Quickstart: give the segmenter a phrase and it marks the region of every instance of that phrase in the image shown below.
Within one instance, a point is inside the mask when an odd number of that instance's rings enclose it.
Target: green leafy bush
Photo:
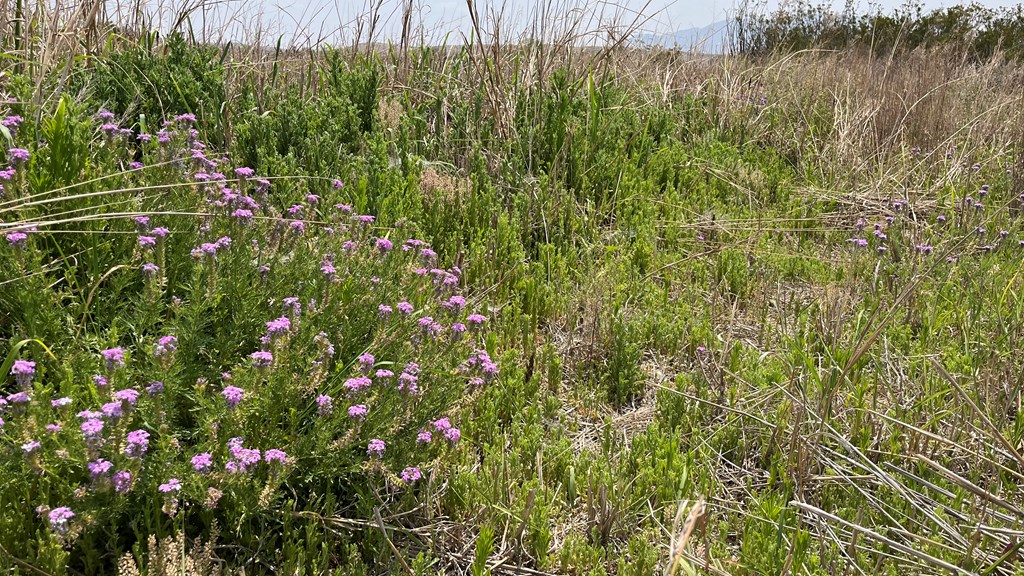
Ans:
[[[413,506],[421,486],[445,481],[447,463],[458,448],[457,407],[497,377],[497,367],[484,347],[485,317],[470,310],[470,303],[460,294],[461,270],[440,268],[428,244],[352,211],[341,182],[312,180],[304,198],[281,196],[272,182],[218,158],[194,136],[192,115],[180,115],[145,144],[142,166],[121,172],[126,137],[113,129],[87,147],[92,173],[127,180],[144,173],[151,195],[127,188],[99,192],[127,202],[130,210],[116,214],[69,189],[45,195],[55,202],[41,206],[30,203],[22,173],[59,175],[66,164],[53,161],[60,149],[36,149],[13,166],[18,184],[6,189],[17,201],[4,210],[15,219],[0,250],[0,262],[7,270],[26,271],[41,264],[41,255],[60,243],[48,226],[31,227],[61,212],[74,213],[79,225],[115,228],[128,233],[110,235],[105,253],[114,265],[95,283],[75,283],[61,299],[40,300],[48,289],[4,275],[2,293],[11,315],[4,335],[25,344],[11,349],[0,430],[0,542],[12,555],[37,558],[44,570],[59,571],[66,565],[88,572],[109,572],[118,556],[152,535],[209,535],[216,525],[223,529],[221,540],[276,563],[290,538],[291,511],[322,515],[344,507],[370,508],[382,489],[398,507]],[[92,319],[61,334],[39,334],[35,319],[50,307]]]

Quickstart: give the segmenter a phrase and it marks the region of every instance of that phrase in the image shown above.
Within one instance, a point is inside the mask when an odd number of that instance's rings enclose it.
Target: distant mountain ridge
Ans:
[[[723,20],[714,22],[706,26],[686,29],[657,34],[643,33],[638,36],[637,41],[640,45],[651,46],[657,46],[669,48],[677,48],[699,52],[718,54],[724,53],[727,49],[729,40],[728,33],[728,21]]]

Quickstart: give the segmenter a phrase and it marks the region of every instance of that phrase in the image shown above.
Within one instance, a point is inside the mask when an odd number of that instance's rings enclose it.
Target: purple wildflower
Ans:
[[[27,241],[27,234],[20,232],[12,232],[5,235],[8,242],[11,247],[19,248],[23,248]]]
[[[291,315],[295,316],[301,313],[301,305],[299,302],[297,297],[287,297],[282,300],[283,310],[287,312],[290,311]]]
[[[373,438],[368,444],[367,455],[373,457],[382,458],[386,447],[384,441],[376,438]]]
[[[407,467],[402,471],[401,476],[402,480],[407,483],[411,483],[420,480],[422,477],[422,473],[420,469],[416,467]]]
[[[282,336],[288,333],[291,327],[291,322],[288,317],[283,316],[271,321],[266,322],[267,334],[272,337],[277,337]]]
[[[232,459],[225,464],[225,469],[230,472],[235,473],[243,473],[247,472],[249,468],[259,463],[261,459],[261,454],[259,450],[245,448],[242,444],[242,438],[236,437],[229,440],[227,445],[232,455]]]
[[[138,429],[128,433],[126,440],[127,444],[124,451],[125,455],[131,457],[141,458],[147,451],[150,434],[144,430]]]
[[[17,166],[28,161],[31,155],[29,151],[21,148],[10,148],[8,151],[8,155],[12,165]]]
[[[100,352],[106,362],[106,367],[108,371],[112,371],[120,367],[124,366],[124,350],[119,347],[114,347],[116,348],[107,349]]]
[[[208,473],[213,465],[211,453],[201,453],[191,458],[191,464],[195,471],[202,474]]]
[[[113,398],[126,403],[129,405],[135,405],[140,394],[136,389],[125,389],[116,392],[113,394]]]
[[[372,382],[370,379],[364,376],[347,379],[343,386],[352,393],[358,392],[371,386]]]
[[[122,470],[114,474],[112,481],[115,489],[119,493],[125,493],[131,488],[132,476],[130,472],[126,470]]]
[[[158,358],[162,358],[172,353],[177,350],[177,345],[178,341],[176,336],[170,335],[160,337],[154,348],[154,356]]]
[[[418,376],[405,372],[404,372],[398,376],[399,385],[398,383],[398,389],[415,395],[418,391]]]
[[[19,392],[8,395],[6,399],[8,403],[15,404],[23,404],[27,403],[31,401],[31,396],[28,392],[24,391]]]
[[[222,394],[224,397],[229,408],[234,408],[243,398],[244,394],[244,390],[235,386],[229,386],[223,389]]]
[[[180,491],[181,487],[181,483],[179,479],[175,478],[170,478],[166,483],[159,485],[158,490],[162,493],[167,493],[176,492]]]
[[[68,507],[58,507],[50,511],[48,515],[48,519],[50,527],[53,531],[61,534],[68,533],[70,520],[75,517],[75,513]]]
[[[316,398],[316,402],[318,406],[318,414],[323,415],[330,414],[333,409],[333,398],[328,395],[320,395]]]
[[[362,404],[359,404],[348,407],[348,413],[350,417],[356,420],[364,420],[368,412],[367,406]]]
[[[102,408],[102,412],[105,417],[111,420],[115,420],[119,418],[123,415],[123,407],[121,401],[116,401],[103,404]]]
[[[104,475],[109,472],[113,465],[110,461],[103,459],[99,459],[88,463],[87,466],[91,477],[95,479],[100,476]]]
[[[252,359],[254,367],[266,367],[270,365],[273,359],[272,353],[265,351],[258,351],[251,354],[250,357]]]
[[[19,359],[14,362],[12,367],[10,373],[14,377],[17,384],[21,387],[26,387],[32,382],[35,372],[36,363],[31,361],[21,360]]]
[[[97,439],[101,434],[105,423],[97,418],[90,418],[81,424],[80,428],[84,436],[88,439]]]
[[[18,128],[24,119],[19,115],[12,115],[4,118],[0,120],[0,124],[7,128],[11,133],[12,137],[16,134]]]
[[[150,236],[140,235],[137,239],[140,247],[148,247],[155,246],[157,242],[156,237]]]
[[[287,455],[284,451],[277,449],[267,449],[264,454],[264,458],[265,462],[270,463],[278,463],[282,465],[286,464]]]

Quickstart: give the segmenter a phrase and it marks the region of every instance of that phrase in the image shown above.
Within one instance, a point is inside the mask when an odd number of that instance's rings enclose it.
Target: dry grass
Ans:
[[[204,542],[198,538],[192,543],[181,533],[158,541],[154,535],[149,537],[146,569],[144,573],[150,576],[219,576],[221,572],[221,562],[215,555],[217,532],[215,527],[208,542]],[[138,576],[142,574],[134,557],[126,552],[118,562],[118,576]]]

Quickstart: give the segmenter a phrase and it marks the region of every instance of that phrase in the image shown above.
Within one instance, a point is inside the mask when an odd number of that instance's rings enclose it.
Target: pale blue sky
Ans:
[[[543,22],[552,30],[563,30],[569,21],[575,21],[579,29],[594,30],[616,24],[639,24],[644,32],[661,33],[704,26],[725,19],[737,9],[733,0],[476,0],[481,19],[490,23],[492,15],[502,14],[504,31]],[[382,5],[375,37],[379,40],[397,36],[401,26],[400,17],[403,0],[228,0],[206,16],[208,28],[236,39],[243,38],[257,28],[270,32],[275,38],[279,33],[290,37],[297,32],[295,43],[352,41],[361,22],[364,38],[368,31],[367,15],[373,6]],[[414,7],[413,28],[423,30],[426,41],[439,42],[447,31],[458,36],[469,31],[467,0],[412,0]],[[878,7],[886,10],[901,4],[902,0],[861,0],[861,8]],[[989,7],[1016,5],[1018,3],[995,0],[974,0]],[[926,0],[922,3],[928,8],[958,4],[947,0]],[[189,0],[163,0],[160,5],[170,7]],[[230,28],[210,22],[222,22],[225,18],[235,22]],[[769,9],[778,6],[780,0],[765,0]],[[542,12],[547,5],[555,16]],[[843,6],[843,0],[836,0],[837,7]]]

